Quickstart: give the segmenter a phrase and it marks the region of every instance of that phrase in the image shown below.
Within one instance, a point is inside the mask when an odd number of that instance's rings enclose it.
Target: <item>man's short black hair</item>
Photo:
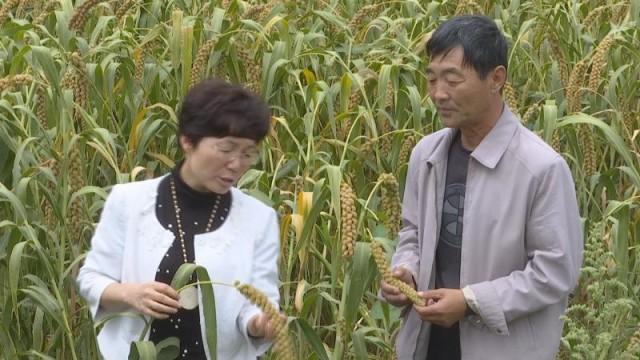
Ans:
[[[475,15],[465,15],[451,18],[440,25],[434,32],[426,44],[427,57],[432,58],[436,56],[445,55],[455,48],[459,46],[463,49],[463,65],[472,67],[478,74],[481,79],[485,78],[490,71],[501,65],[507,69],[508,44],[506,39],[493,20],[485,16]]]
[[[267,134],[270,127],[270,110],[262,98],[239,85],[234,85],[218,79],[209,79],[201,82],[191,88],[183,101],[180,112],[178,128],[179,134],[187,137],[195,147],[201,139],[208,136],[219,137],[231,136],[252,139],[259,143]]]

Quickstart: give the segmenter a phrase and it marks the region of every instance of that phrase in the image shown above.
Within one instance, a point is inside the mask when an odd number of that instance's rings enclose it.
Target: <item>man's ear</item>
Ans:
[[[492,92],[498,92],[502,93],[502,89],[503,89],[506,82],[507,76],[507,71],[504,66],[500,65],[494,69],[489,75],[491,83]]]
[[[498,87],[499,87],[502,92],[502,90],[507,82],[507,69],[503,66],[501,65],[493,69],[493,80]]]

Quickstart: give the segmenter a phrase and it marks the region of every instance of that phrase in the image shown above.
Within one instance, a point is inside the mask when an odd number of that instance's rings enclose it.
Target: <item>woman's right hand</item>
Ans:
[[[103,306],[111,304],[124,304],[134,309],[138,312],[156,319],[166,319],[171,315],[176,313],[180,307],[178,302],[179,296],[176,290],[164,283],[155,281],[146,283],[118,283],[109,285],[104,291],[101,300]]]

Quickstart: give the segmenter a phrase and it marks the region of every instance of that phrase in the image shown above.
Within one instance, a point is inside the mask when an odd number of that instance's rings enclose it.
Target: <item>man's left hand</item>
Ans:
[[[434,324],[445,327],[450,327],[456,323],[464,317],[467,307],[462,290],[458,289],[453,289],[441,288],[417,293],[418,295],[426,300],[427,306],[422,306],[414,305],[414,308],[423,321],[428,321]]]

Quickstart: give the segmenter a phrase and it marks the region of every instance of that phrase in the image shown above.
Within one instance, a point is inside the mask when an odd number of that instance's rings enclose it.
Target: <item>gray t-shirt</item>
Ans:
[[[447,168],[446,180],[439,239],[436,251],[435,262],[435,288],[449,288],[458,289],[460,285],[460,272],[465,190],[469,157],[472,152],[463,148],[459,131],[449,150]],[[459,327],[457,323],[449,329],[432,324],[427,360],[455,360],[460,358]]]

